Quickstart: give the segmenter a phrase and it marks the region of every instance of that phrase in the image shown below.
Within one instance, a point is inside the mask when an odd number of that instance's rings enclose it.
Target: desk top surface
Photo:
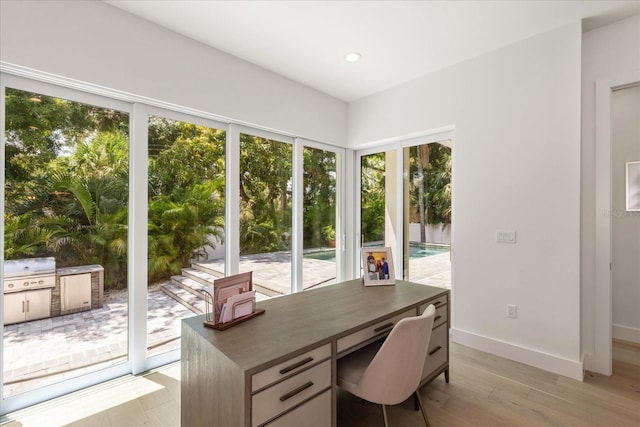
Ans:
[[[375,323],[382,318],[397,314],[410,308],[423,304],[428,300],[449,293],[447,289],[439,288],[397,280],[394,286],[363,286],[361,278],[350,281],[258,302],[257,307],[266,309],[266,313],[223,331],[214,330],[203,326],[204,314],[183,320],[183,327],[190,328],[249,373],[256,372],[268,366],[338,338]]]

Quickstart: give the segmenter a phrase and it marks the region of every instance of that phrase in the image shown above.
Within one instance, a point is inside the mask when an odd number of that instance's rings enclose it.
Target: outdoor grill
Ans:
[[[55,287],[55,281],[56,263],[54,257],[44,257],[40,258],[35,258],[15,260],[6,260],[4,263],[4,293],[10,293],[38,289]]]

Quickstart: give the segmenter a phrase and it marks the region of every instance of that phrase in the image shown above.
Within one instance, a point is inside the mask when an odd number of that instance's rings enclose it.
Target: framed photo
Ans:
[[[364,286],[395,285],[395,279],[394,266],[390,247],[368,247],[362,249],[363,273]]]
[[[626,162],[626,211],[640,211],[640,161]]]

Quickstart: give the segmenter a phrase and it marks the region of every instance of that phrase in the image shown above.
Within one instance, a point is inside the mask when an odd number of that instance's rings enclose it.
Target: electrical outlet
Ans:
[[[517,306],[512,304],[507,304],[507,317],[515,319],[517,318]]]

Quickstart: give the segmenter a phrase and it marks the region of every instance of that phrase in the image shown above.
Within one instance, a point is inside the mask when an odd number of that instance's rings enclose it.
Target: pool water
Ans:
[[[432,245],[416,243],[411,243],[409,249],[409,255],[410,259],[414,259],[426,257],[448,252],[449,252],[449,246]],[[335,262],[336,260],[335,249],[322,250],[324,251],[311,252],[304,254],[304,257],[314,259]]]

